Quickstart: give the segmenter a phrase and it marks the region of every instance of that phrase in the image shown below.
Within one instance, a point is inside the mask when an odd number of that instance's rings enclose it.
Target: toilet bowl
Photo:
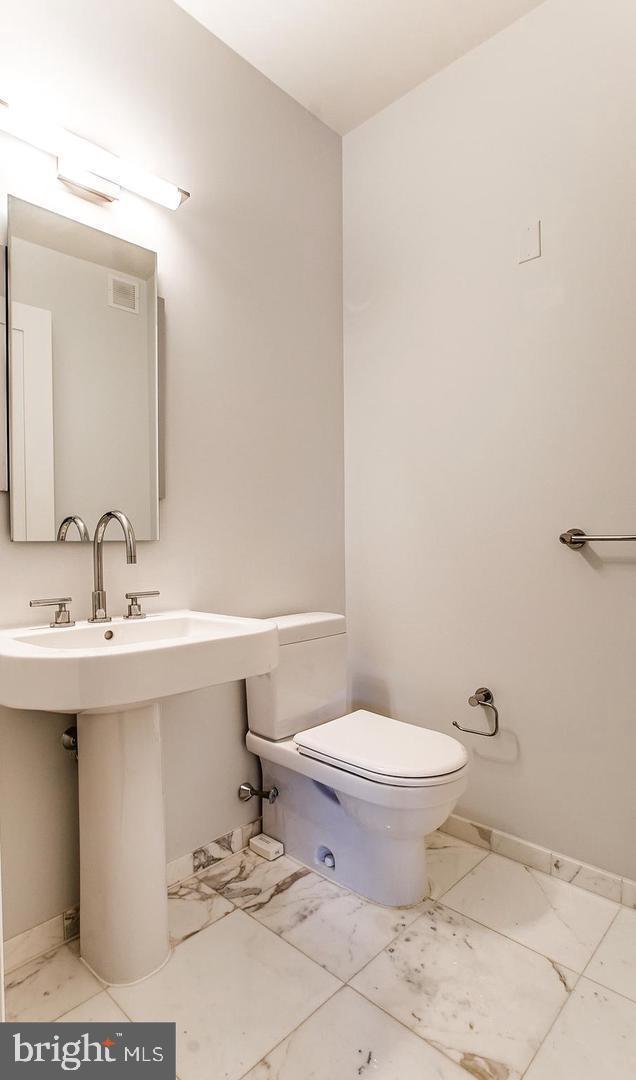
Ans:
[[[346,638],[344,617],[323,613],[278,617],[281,663],[273,672],[247,680],[248,722],[247,748],[261,759],[264,788],[278,790],[275,800],[263,804],[263,831],[282,842],[288,854],[356,892],[382,905],[399,906],[417,904],[428,892],[425,837],[445,821],[467,786],[469,763],[465,747],[451,736],[363,710],[346,713]]]

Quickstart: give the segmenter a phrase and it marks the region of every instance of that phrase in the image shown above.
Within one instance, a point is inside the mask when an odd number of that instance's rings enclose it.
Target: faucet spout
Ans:
[[[77,515],[71,515],[64,518],[59,527],[57,534],[57,541],[66,541],[67,534],[70,527],[73,523],[76,527],[81,541],[90,543],[90,535],[87,526],[81,516]]]
[[[112,621],[107,612],[106,595],[103,580],[103,540],[106,529],[111,520],[116,520],[120,525],[124,534],[126,549],[126,560],[128,564],[136,563],[136,539],[132,524],[127,516],[122,511],[112,510],[102,515],[97,524],[94,537],[93,546],[94,587],[92,594],[92,615],[89,622],[107,622]]]

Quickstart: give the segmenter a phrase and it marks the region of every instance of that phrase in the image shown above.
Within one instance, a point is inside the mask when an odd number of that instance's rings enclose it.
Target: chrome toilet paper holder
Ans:
[[[472,707],[481,706],[488,709],[491,709],[494,714],[494,726],[492,731],[482,731],[461,726],[457,721],[452,721],[453,726],[465,733],[480,735],[486,737],[493,737],[498,734],[499,728],[499,717],[498,710],[494,703],[494,696],[491,690],[486,687],[480,687],[468,699],[468,704]]]

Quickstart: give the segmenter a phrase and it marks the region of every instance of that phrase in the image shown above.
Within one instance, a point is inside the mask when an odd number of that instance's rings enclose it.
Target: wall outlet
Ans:
[[[542,230],[541,221],[539,220],[527,226],[522,230],[519,248],[519,264],[542,257]]]

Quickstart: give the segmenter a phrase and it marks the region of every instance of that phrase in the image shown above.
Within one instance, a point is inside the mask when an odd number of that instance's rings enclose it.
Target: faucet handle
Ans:
[[[74,620],[71,619],[71,612],[67,609],[66,605],[72,603],[72,597],[65,597],[61,598],[49,598],[30,600],[30,607],[38,607],[55,606],[57,609],[54,615],[54,621],[49,624],[52,627],[67,627],[75,625]]]
[[[128,601],[128,610],[124,618],[129,619],[134,619],[145,618],[146,616],[141,607],[140,599],[147,597],[160,596],[159,590],[150,590],[148,591],[140,591],[128,592],[124,595]]]

